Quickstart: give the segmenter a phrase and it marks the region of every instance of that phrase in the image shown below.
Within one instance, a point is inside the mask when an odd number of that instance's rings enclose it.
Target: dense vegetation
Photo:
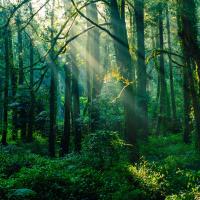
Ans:
[[[200,199],[200,40],[199,36],[200,8],[199,1],[190,0],[30,0],[0,0],[0,137],[1,141],[0,150],[0,199],[55,200],[96,200],[100,199],[127,200],[185,200]]]

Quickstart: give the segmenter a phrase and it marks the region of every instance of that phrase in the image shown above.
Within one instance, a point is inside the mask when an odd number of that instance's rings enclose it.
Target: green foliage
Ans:
[[[101,131],[86,137],[83,142],[83,148],[81,154],[69,154],[66,158],[50,159],[31,153],[13,145],[3,148],[0,153],[0,157],[2,164],[0,167],[0,199],[17,199],[30,190],[36,195],[32,199],[50,200],[56,199],[60,200],[65,199],[78,200],[76,199],[93,200],[107,200],[111,199],[116,200],[131,200],[158,200],[162,199],[171,200],[171,199],[190,200],[197,198],[199,194],[200,171],[196,168],[198,163],[198,158],[194,152],[189,150],[191,147],[180,143],[180,136],[174,135],[166,137],[150,138],[149,144],[141,149],[145,157],[140,160],[137,164],[133,165],[127,160],[127,146],[117,133]],[[153,161],[146,161],[145,158],[152,158],[152,153],[157,151],[163,151],[162,157]],[[184,160],[180,149],[185,150],[189,151]],[[173,156],[168,153],[170,142],[174,151]],[[151,150],[148,153],[147,149]]]
[[[121,160],[126,160],[127,158],[126,148],[127,146],[125,143],[119,136],[116,132],[108,132],[100,131],[96,133],[88,135],[85,139],[83,143],[83,148],[82,152],[86,159],[93,166],[98,168],[109,167],[115,164]]]
[[[21,199],[26,200],[32,200],[36,199],[36,195],[38,195],[33,191],[29,189],[24,188],[22,189],[17,189],[10,193],[10,196],[9,194],[8,199],[13,200],[23,200]]]

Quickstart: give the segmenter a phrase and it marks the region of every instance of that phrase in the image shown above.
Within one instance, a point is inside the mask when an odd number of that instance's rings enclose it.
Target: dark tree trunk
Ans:
[[[199,79],[200,77],[200,48],[198,42],[198,29],[197,12],[197,8],[195,0],[177,0],[178,6],[178,10],[179,14],[178,15],[180,18],[182,26],[182,32],[179,32],[179,36],[184,40],[184,44],[188,51],[187,53],[190,58],[192,58],[197,66],[197,71]],[[200,80],[199,82],[199,92],[200,90]]]
[[[51,16],[51,49],[52,47],[50,54],[50,64],[49,62],[51,76],[50,79],[50,94],[49,101],[50,109],[49,107],[50,115],[50,121],[49,140],[49,153],[50,157],[55,157],[55,149],[56,131],[56,124],[57,100],[57,72],[56,65],[54,62],[54,50],[53,46],[54,40],[54,34],[53,30],[54,24],[54,11],[55,1],[53,0],[53,4]]]
[[[19,74],[19,83],[20,89],[21,91],[24,84],[24,73],[23,56],[23,38],[21,28],[21,24],[20,15],[18,15],[16,21],[17,26],[18,44],[18,56]],[[26,140],[26,133],[27,129],[26,124],[27,126],[26,121],[27,119],[25,106],[23,100],[22,100],[19,111],[19,127],[21,131],[21,137],[24,143]],[[21,98],[23,99],[22,95]]]
[[[16,102],[16,98],[17,88],[18,79],[17,70],[15,68],[13,61],[13,51],[12,38],[12,34],[10,30],[10,33],[8,37],[9,39],[9,53],[10,69],[11,85],[12,100],[14,104]],[[18,115],[17,110],[15,106],[13,106],[12,111],[12,139],[15,140],[17,139],[17,135],[18,129],[17,125],[18,119]]]
[[[195,71],[194,65],[194,61],[192,59],[191,63],[189,63],[188,67],[188,71],[189,81],[191,92],[192,101],[194,110],[195,121],[196,133],[196,147],[199,152],[200,150],[200,106],[197,92],[195,86],[194,80],[193,71]],[[189,61],[189,56],[188,59]],[[186,58],[187,60],[187,57]]]
[[[183,91],[184,97],[183,95],[184,99],[183,98],[184,102],[184,117],[183,134],[183,141],[187,144],[191,142],[190,139],[191,139],[190,136],[191,131],[190,126],[190,99],[191,99],[190,97],[191,93],[190,95],[190,90],[188,74],[188,66],[185,66],[183,69]]]
[[[100,70],[99,47],[100,38],[99,37],[99,30],[100,29],[96,28],[92,30],[91,29],[88,33],[87,40],[87,71],[88,75],[87,79],[88,95],[88,100],[89,110],[88,108],[89,114],[89,127],[93,133],[99,126],[99,118],[98,101],[98,97],[100,93],[101,84],[100,81],[101,83],[100,75],[101,77]],[[91,19],[96,23],[98,24],[98,13],[96,4],[92,4],[88,6],[87,7],[87,17]],[[88,21],[87,25],[88,29],[91,25]]]
[[[81,149],[81,141],[82,137],[81,130],[80,111],[79,90],[79,70],[77,66],[76,58],[76,54],[75,47],[74,49],[71,45],[71,50],[72,68],[72,85],[73,103],[73,124],[74,138],[75,152],[77,152],[79,153]]]
[[[145,46],[144,39],[145,41],[144,32],[144,0],[135,0],[135,18],[136,22],[137,38],[137,85],[137,95],[138,115],[139,113],[138,120],[138,126],[139,132],[143,137],[143,139],[147,139],[148,131],[148,123],[147,108],[148,104],[147,99],[147,93],[146,89],[147,83],[147,77],[145,59]]]
[[[197,35],[196,12],[196,6],[194,0],[177,0],[178,5],[177,9],[178,27],[179,35],[181,42],[185,59],[186,67],[187,67],[189,83],[191,92],[191,98],[194,111],[195,124],[196,130],[196,146],[198,151],[200,151],[200,110],[199,97],[195,87],[195,80],[193,74],[196,70],[194,66],[197,65],[198,69],[200,69],[199,60],[200,56],[199,55],[199,49],[197,39]]]
[[[98,28],[95,28],[93,31],[92,36],[93,40],[92,44],[93,44],[92,52],[92,57],[94,61],[94,66],[92,67],[93,71],[93,75],[92,94],[92,99],[91,118],[91,131],[93,132],[99,128],[99,97],[101,89],[102,82],[101,78],[100,63],[100,48],[99,50],[100,44],[100,33]],[[96,4],[92,4],[92,8],[93,14],[92,18],[94,22],[98,24],[98,13]]]
[[[71,85],[71,69],[70,67],[66,65],[65,68],[65,99],[64,110],[65,108],[64,115],[64,130],[61,142],[61,156],[65,156],[64,155],[69,153],[70,136],[71,130],[70,122],[71,122],[71,89],[70,91]]]
[[[55,147],[56,129],[56,80],[54,72],[54,66],[52,66],[53,65],[54,65],[52,62],[51,66],[51,75],[50,90],[50,97],[49,101],[50,105],[50,122],[49,139],[49,153],[50,157],[55,157]]]
[[[76,44],[72,44],[71,46],[70,44],[70,58],[71,62],[72,78],[72,90],[71,88],[72,94],[72,107],[71,111],[72,123],[72,127],[74,139],[74,144],[75,152],[80,153],[81,149],[82,133],[81,129],[80,108],[80,103],[79,84],[79,70],[77,64],[77,53],[76,48],[74,45]]]
[[[167,92],[167,87],[165,74],[165,70],[164,55],[162,52],[162,51],[164,48],[163,28],[163,24],[162,13],[163,13],[162,4],[159,9],[159,30],[160,48],[161,51],[160,56],[160,64],[158,72],[160,77],[160,103],[158,120],[157,129],[157,134],[163,133],[165,134],[168,127],[168,122],[170,114],[169,111],[170,110],[168,104],[169,104]]]
[[[113,32],[113,33],[118,39],[118,41],[114,40],[114,45],[116,57],[116,60],[120,70],[121,74],[123,77],[122,83],[122,87],[125,88],[123,94],[123,101],[124,109],[125,117],[124,115],[125,125],[125,129],[124,131],[126,139],[129,143],[133,145],[131,151],[131,160],[134,161],[138,158],[137,139],[137,130],[136,109],[136,105],[134,88],[133,83],[133,70],[131,54],[130,55],[129,49],[127,33],[125,19],[125,1],[123,0],[121,2],[121,4],[118,8],[118,4],[116,0],[114,0],[110,2],[111,24]],[[126,85],[123,80],[127,80],[128,82]],[[120,6],[121,10],[118,10]]]
[[[171,100],[172,112],[172,116],[173,130],[175,130],[177,125],[177,121],[176,108],[175,96],[174,89],[174,84],[173,71],[172,58],[170,53],[169,55],[169,64],[170,80],[170,86]],[[171,44],[171,36],[170,32],[171,34],[170,23],[169,15],[168,6],[166,10],[167,24],[167,29],[168,43],[168,47],[170,52],[172,51]]]
[[[34,85],[34,71],[33,67],[34,61],[34,49],[33,44],[31,38],[30,40],[30,48],[29,46],[30,50],[30,107],[29,114],[28,127],[27,140],[28,142],[32,142],[33,140],[33,135],[34,119],[34,114],[35,102]]]
[[[87,93],[88,103],[87,101],[88,107],[88,115],[89,119],[88,124],[88,131],[91,131],[91,113],[92,95],[92,67],[95,67],[93,66],[92,65],[92,56],[91,54],[92,50],[91,48],[93,44],[92,41],[92,31],[88,31],[87,36],[86,56],[86,61],[87,79]],[[86,11],[87,17],[92,19],[93,20],[91,15],[92,15],[91,5],[89,5],[86,7]],[[88,29],[91,25],[91,24],[88,20],[87,22],[87,27]]]
[[[4,32],[4,36],[5,54],[5,68],[4,85],[4,94],[3,111],[3,122],[2,139],[2,145],[7,145],[7,138],[8,120],[8,96],[9,78],[9,72],[10,68],[9,55],[9,48],[8,31],[9,33],[8,27],[6,27]]]
[[[19,64],[18,62],[19,68],[19,85],[23,85],[24,83],[24,76],[23,61],[23,41],[22,43],[23,38],[21,29],[21,22],[20,17],[18,14],[16,21],[17,26],[18,46],[18,60]]]

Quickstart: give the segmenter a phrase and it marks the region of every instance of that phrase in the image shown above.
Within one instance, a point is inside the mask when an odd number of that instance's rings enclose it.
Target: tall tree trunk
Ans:
[[[2,132],[3,118],[3,86],[2,88],[3,84],[3,80],[2,76],[4,75],[0,74],[0,132]]]
[[[49,153],[50,157],[55,157],[55,149],[56,131],[56,114],[57,110],[56,106],[57,92],[57,84],[56,86],[57,80],[57,71],[56,66],[54,62],[54,50],[53,46],[54,42],[54,30],[53,32],[54,24],[54,14],[55,0],[53,0],[52,4],[51,23],[51,43],[50,62],[50,69],[51,73],[50,82],[50,95],[49,99],[50,111],[50,121],[49,140]]]
[[[64,131],[62,136],[61,145],[61,156],[65,156],[64,155],[69,153],[70,136],[71,130],[70,121],[71,123],[71,114],[70,116],[71,110],[71,89],[70,91],[71,85],[71,67],[67,65],[66,65],[64,69],[65,71],[65,99],[64,110],[65,108],[64,115]]]
[[[157,129],[157,134],[164,133],[166,133],[166,131],[168,127],[167,123],[168,123],[170,113],[169,112],[168,104],[169,104],[167,93],[167,87],[165,74],[165,70],[164,55],[162,51],[164,48],[163,28],[163,21],[162,17],[163,11],[162,4],[159,9],[159,30],[160,48],[161,51],[160,56],[160,64],[159,68],[160,82],[160,103],[158,120]]]
[[[193,60],[192,59],[188,66],[188,70],[189,82],[191,90],[191,94],[193,106],[195,119],[196,135],[196,147],[199,152],[200,152],[200,107],[199,100],[197,92],[195,88],[195,83],[193,73],[193,71],[195,71],[194,67],[195,65]],[[190,60],[190,58],[186,56],[186,59],[189,60]]]
[[[9,48],[8,31],[9,33],[8,27],[6,27],[4,32],[4,36],[5,54],[5,68],[4,85],[4,94],[3,111],[3,122],[2,139],[2,145],[7,145],[7,138],[8,120],[8,96],[9,78],[9,72],[10,68],[9,55]]]
[[[172,113],[173,129],[174,130],[176,129],[177,123],[176,106],[175,98],[174,87],[173,69],[172,60],[171,53],[170,55],[169,53],[169,64],[170,80],[170,87],[171,99]],[[170,23],[168,7],[166,9],[167,25],[167,31],[168,43],[168,47],[170,52],[172,51],[171,44],[171,34]]]
[[[19,84],[20,88],[18,89],[22,90],[23,89],[24,81],[24,73],[23,56],[23,38],[21,28],[21,24],[20,15],[18,15],[16,21],[17,26],[18,44],[18,55],[19,73]],[[24,106],[23,100],[22,100],[19,111],[19,127],[21,131],[21,137],[24,143],[26,140],[26,121],[26,117],[27,119],[26,113],[25,104]],[[23,96],[20,98],[23,99]],[[22,95],[22,92],[21,93]]]
[[[71,50],[72,68],[72,85],[73,103],[73,121],[74,137],[75,152],[77,152],[79,153],[81,149],[81,141],[82,137],[81,132],[80,115],[80,104],[79,87],[79,70],[77,66],[76,56],[76,52],[75,48],[71,46]]]
[[[146,138],[147,140],[148,130],[148,119],[147,108],[148,104],[147,99],[147,93],[146,89],[147,83],[147,77],[145,59],[145,46],[144,39],[145,41],[144,32],[144,0],[135,0],[135,17],[136,21],[137,39],[137,102],[139,111],[138,114],[139,114],[138,119],[138,125],[139,133],[143,136],[144,140]]]
[[[101,89],[102,83],[101,85],[102,80],[101,79],[100,60],[100,33],[98,27],[91,31],[93,31],[93,37],[92,35],[93,42],[92,55],[93,53],[92,57],[94,61],[93,71],[93,75],[92,94],[92,99],[91,118],[91,131],[93,132],[100,127],[99,124],[99,97]],[[96,4],[92,4],[92,8],[93,14],[92,18],[94,22],[98,24],[98,13]]]
[[[92,53],[91,46],[93,45],[92,40],[92,33],[93,32],[89,31],[87,33],[87,38],[86,55],[86,61],[87,79],[87,93],[88,103],[87,101],[88,107],[88,115],[89,119],[88,124],[88,131],[91,131],[91,113],[92,95],[92,70],[91,68],[95,66],[92,66],[92,58],[91,51]],[[91,17],[92,10],[91,5],[88,5],[86,8],[86,13],[87,17],[92,19],[92,15]],[[88,29],[91,25],[91,24],[88,20],[87,22],[87,27]]]
[[[30,59],[29,57],[30,61],[30,107],[29,114],[28,127],[27,140],[28,142],[32,142],[33,138],[33,134],[34,120],[34,114],[35,102],[34,85],[34,71],[33,67],[34,61],[34,49],[33,44],[31,38],[30,40]]]
[[[189,83],[188,70],[188,66],[185,66],[183,69],[183,92],[184,96],[183,94],[184,100],[183,98],[184,102],[184,117],[183,134],[183,140],[186,144],[190,143],[190,135],[191,131],[190,126],[190,95],[191,97]]]
[[[199,54],[199,49],[197,39],[197,35],[196,12],[196,6],[194,0],[177,0],[177,13],[179,34],[183,50],[183,52],[185,59],[186,66],[188,69],[188,75],[191,93],[192,105],[193,105],[195,122],[196,132],[196,146],[198,151],[200,151],[200,109],[199,98],[197,92],[195,88],[195,81],[193,75],[194,72],[195,74],[195,65],[196,63],[199,70],[200,68],[199,61],[198,61],[200,57]]]
[[[195,0],[177,0],[178,6],[179,17],[182,19],[180,19],[182,22],[182,27],[183,31],[179,36],[184,40],[185,40],[184,44],[188,49],[188,53],[187,51],[188,56],[192,58],[197,66],[197,71],[199,79],[200,80],[200,48],[198,42],[198,31],[197,12],[197,8]],[[199,92],[200,90],[200,81],[199,82]]]
[[[9,53],[10,69],[11,85],[12,100],[14,104],[16,100],[17,89],[18,77],[17,70],[15,68],[13,61],[13,51],[12,38],[12,34],[10,30],[10,33],[8,37],[9,41]],[[12,111],[12,139],[16,141],[18,129],[18,115],[17,110],[15,106],[13,106]]]
[[[125,117],[124,116],[125,124],[125,131],[124,129],[125,136],[128,142],[132,145],[133,145],[131,151],[131,160],[134,161],[138,158],[137,139],[137,133],[136,106],[133,81],[133,70],[131,54],[130,55],[129,49],[127,33],[125,18],[125,1],[123,0],[121,1],[121,5],[119,7],[117,1],[118,0],[111,0],[110,3],[111,26],[112,28],[113,33],[118,39],[118,41],[114,40],[114,45],[116,57],[116,60],[123,78],[122,83],[122,87],[124,88],[123,97],[123,101]],[[124,80],[126,80],[126,83],[124,83]]]
[[[87,71],[88,75],[87,84],[88,89],[89,117],[90,125],[89,125],[92,132],[96,130],[98,127],[99,120],[98,101],[98,97],[100,93],[100,84],[101,86],[100,79],[100,75],[101,77],[100,70],[99,47],[100,38],[99,37],[99,30],[98,28],[94,28],[94,29],[89,31],[88,33],[87,40]],[[92,4],[88,6],[87,7],[87,17],[91,19],[96,23],[98,24],[98,13],[96,4]],[[88,29],[91,25],[88,21],[87,24]]]
[[[35,109],[35,102],[34,85],[34,49],[33,42],[31,38],[29,38],[30,45],[29,48],[29,55],[30,73],[30,104],[28,120],[28,125],[27,140],[28,142],[32,142],[33,140],[33,130],[35,119],[34,113]],[[30,2],[29,7],[31,16],[32,15],[33,15],[32,5]]]

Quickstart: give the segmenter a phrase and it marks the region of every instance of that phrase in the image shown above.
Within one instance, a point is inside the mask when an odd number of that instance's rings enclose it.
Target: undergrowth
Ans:
[[[180,135],[174,135],[155,137],[150,137],[148,144],[140,144],[141,155],[144,155],[137,164],[132,164],[128,162],[127,151],[127,146],[117,133],[109,132],[99,132],[85,138],[81,154],[72,153],[63,158],[51,159],[38,154],[36,149],[29,145],[25,146],[10,145],[6,147],[1,147],[0,154],[1,165],[0,166],[0,199],[20,199],[61,200],[65,199],[78,200],[95,200],[100,199],[105,200],[109,199],[118,200],[160,200],[164,199],[169,200],[187,200],[198,199],[200,195],[200,166],[199,157],[193,149],[193,145],[186,145],[182,143]],[[42,144],[38,151],[42,151]]]

